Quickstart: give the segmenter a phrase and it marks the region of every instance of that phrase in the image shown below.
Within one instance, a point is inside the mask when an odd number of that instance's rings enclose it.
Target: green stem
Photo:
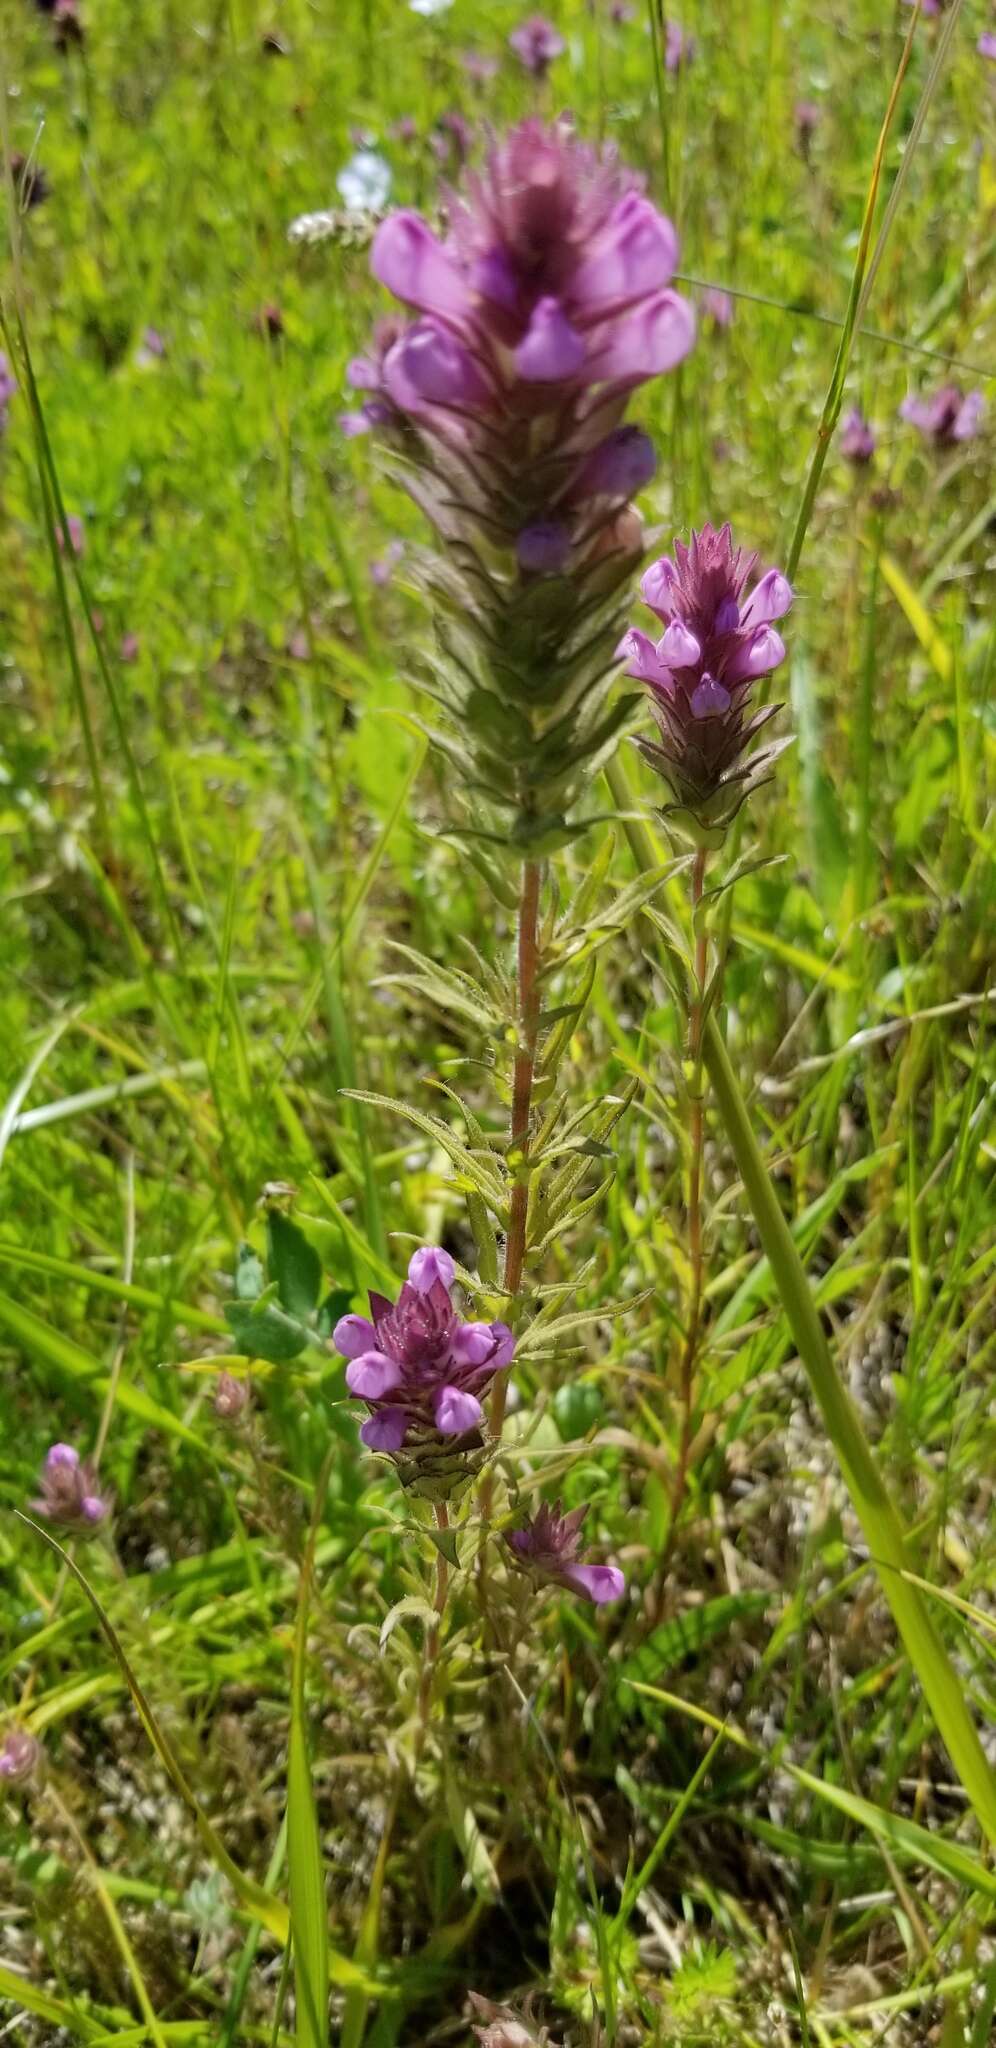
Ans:
[[[702,1051],[728,1137],[794,1340],[837,1456],[886,1598],[943,1740],[985,1836],[996,1847],[996,1783],[967,1706],[962,1681],[957,1677],[919,1587],[910,1581],[904,1529],[847,1390],[839,1378],[799,1254],[769,1178],[738,1081],[714,1016],[708,1015],[704,1025]],[[640,872],[659,863],[653,838],[644,821],[631,817],[632,797],[622,763],[616,757],[606,774]]]

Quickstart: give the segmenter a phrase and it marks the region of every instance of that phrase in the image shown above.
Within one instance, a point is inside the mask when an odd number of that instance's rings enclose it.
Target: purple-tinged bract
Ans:
[[[930,397],[911,396],[904,401],[900,408],[901,417],[917,427],[926,439],[939,447],[951,447],[975,437],[985,412],[985,403],[982,393],[976,389],[964,395],[958,385],[950,384],[942,387]]]
[[[747,596],[746,587],[757,557],[736,547],[728,523],[719,532],[707,525],[686,546],[676,540],[673,557],[663,557],[649,568],[641,581],[641,594],[664,628],[656,640],[633,628],[625,637],[618,651],[627,661],[627,673],[646,684],[659,734],[657,741],[637,740],[644,757],[668,784],[673,800],[665,812],[697,845],[717,845],[749,792],[758,785],[787,741],[779,742],[748,758],[750,743],[779,706],[765,706],[749,715],[753,687],[781,663],[786,649],[774,625],[789,609],[794,595],[785,577],[775,568],[765,573]]]
[[[506,1540],[516,1564],[542,1580],[563,1585],[593,1604],[602,1604],[619,1599],[625,1591],[625,1578],[618,1567],[586,1564],[580,1560],[581,1530],[588,1511],[586,1504],[565,1514],[559,1501],[552,1507],[543,1502],[532,1518],[507,1534]]]
[[[509,1365],[515,1349],[513,1334],[505,1324],[464,1321],[452,1305],[455,1266],[449,1253],[426,1247],[412,1254],[406,1281],[395,1304],[375,1292],[370,1294],[371,1318],[349,1314],[340,1319],[332,1336],[335,1347],[347,1361],[346,1381],[350,1391],[365,1402],[370,1412],[359,1433],[366,1446],[393,1457],[404,1485],[431,1498],[444,1499],[477,1471],[485,1450],[483,1396],[498,1371]]]
[[[584,146],[565,120],[549,127],[530,119],[495,142],[484,167],[448,198],[448,233],[441,238],[420,215],[402,210],[381,223],[370,254],[373,273],[407,310],[408,319],[381,323],[372,347],[351,365],[350,380],[364,391],[363,414],[347,416],[347,433],[377,426],[398,455],[400,477],[435,528],[440,548],[414,557],[412,573],[430,599],[442,646],[428,683],[455,729],[446,746],[480,810],[481,795],[513,814],[512,839],[524,848],[563,828],[567,809],[614,739],[629,706],[605,709],[621,618],[619,592],[640,559],[641,527],[628,502],[653,474],[653,452],[644,434],[624,424],[629,397],[640,384],[676,366],[693,343],[695,315],[671,284],[678,257],[677,234],[612,151]]]
[[[81,1460],[74,1446],[56,1442],[48,1451],[42,1469],[39,1495],[31,1503],[32,1508],[45,1519],[72,1534],[83,1537],[94,1535],[110,1516],[110,1502],[99,1488],[96,1472],[90,1462]]]

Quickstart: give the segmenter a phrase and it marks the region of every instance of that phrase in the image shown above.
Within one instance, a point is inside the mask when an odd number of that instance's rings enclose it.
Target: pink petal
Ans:
[[[646,297],[669,283],[678,261],[678,240],[673,226],[648,200],[633,192],[622,199],[614,209],[599,248],[581,267],[572,289],[572,299],[584,313],[599,312]]]
[[[627,661],[626,673],[639,680],[656,685],[670,694],[673,686],[673,681],[670,671],[660,658],[657,647],[645,634],[634,628],[625,634],[616,651],[617,658]]]
[[[585,359],[585,344],[582,337],[570,323],[556,297],[547,297],[539,300],[532,314],[527,332],[515,351],[515,362],[519,375],[528,381],[557,382],[574,377],[580,369]]]
[[[402,1371],[397,1362],[378,1350],[371,1350],[354,1360],[347,1366],[346,1383],[351,1392],[366,1400],[378,1401],[399,1387],[402,1381]]]
[[[359,1433],[361,1441],[370,1449],[386,1452],[395,1452],[401,1448],[405,1440],[408,1426],[408,1416],[406,1410],[399,1408],[385,1408],[368,1418],[362,1425]]]
[[[455,1281],[455,1264],[452,1258],[445,1250],[430,1247],[417,1250],[412,1256],[408,1268],[408,1282],[419,1294],[428,1294],[438,1281],[449,1292]]]
[[[778,569],[771,569],[760,581],[744,606],[740,616],[740,626],[754,628],[785,616],[794,601],[792,587]]]
[[[594,1604],[604,1604],[621,1598],[625,1590],[625,1580],[622,1571],[617,1566],[587,1566],[578,1564],[565,1566],[561,1574],[563,1581],[581,1596]]]
[[[367,1352],[377,1348],[376,1332],[372,1323],[366,1318],[352,1312],[340,1318],[335,1327],[332,1339],[335,1349],[346,1359],[357,1359]]]
[[[667,557],[662,557],[648,568],[641,580],[640,591],[644,601],[665,622],[669,621],[676,608],[680,597],[680,588],[677,571],[672,560]]]
[[[469,301],[467,286],[454,260],[421,217],[413,212],[401,211],[384,221],[378,230],[371,249],[370,266],[374,276],[400,299],[420,310],[452,317],[466,311]]]
[[[687,355],[695,340],[695,316],[692,306],[676,292],[664,291],[635,308],[628,318],[615,324],[609,340],[590,365],[592,377],[602,381],[635,383],[669,371]]]
[[[702,650],[698,638],[679,620],[674,620],[667,628],[656,649],[661,661],[671,667],[691,667],[700,659]]]
[[[483,1412],[480,1402],[473,1396],[453,1386],[445,1385],[437,1390],[433,1402],[434,1415],[437,1428],[444,1434],[458,1435],[476,1427],[483,1420]]]

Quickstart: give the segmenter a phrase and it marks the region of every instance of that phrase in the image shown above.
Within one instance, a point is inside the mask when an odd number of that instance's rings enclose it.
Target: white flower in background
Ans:
[[[410,10],[423,17],[431,17],[446,11],[452,4],[452,0],[409,0]]]
[[[339,173],[336,182],[338,191],[346,206],[355,211],[378,211],[386,205],[391,189],[391,170],[386,161],[373,149],[363,148],[356,151]]]

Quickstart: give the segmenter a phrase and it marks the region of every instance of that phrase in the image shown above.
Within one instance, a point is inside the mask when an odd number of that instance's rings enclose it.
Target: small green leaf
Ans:
[[[452,1528],[439,1528],[431,1527],[420,1532],[428,1535],[438,1550],[451,1566],[459,1567],[459,1557],[456,1531]]]
[[[347,1289],[333,1289],[321,1304],[316,1319],[316,1331],[319,1337],[325,1339],[330,1338],[337,1322],[349,1311],[353,1293]]]
[[[279,1209],[271,1207],[267,1216],[267,1227],[270,1277],[276,1280],[281,1306],[291,1315],[307,1321],[317,1305],[321,1287],[321,1263],[317,1253],[296,1224]]]
[[[274,1364],[287,1363],[299,1356],[309,1343],[309,1334],[285,1315],[279,1307],[266,1306],[260,1311],[247,1303],[239,1302],[226,1305],[225,1316],[242,1349],[242,1355]]]

